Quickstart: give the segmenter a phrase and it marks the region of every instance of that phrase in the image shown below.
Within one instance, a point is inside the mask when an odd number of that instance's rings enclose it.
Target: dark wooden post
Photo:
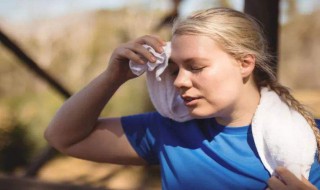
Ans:
[[[271,55],[275,58],[273,62],[272,61],[272,66],[277,74],[278,66],[278,43],[279,39],[278,35],[279,27],[279,0],[245,0],[245,5],[244,12],[252,16],[258,20],[262,25],[265,34],[268,42]]]

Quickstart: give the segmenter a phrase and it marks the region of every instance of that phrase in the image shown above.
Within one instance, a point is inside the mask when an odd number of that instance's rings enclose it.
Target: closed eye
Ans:
[[[200,72],[206,67],[204,66],[202,67],[190,67],[190,71],[194,72],[195,73]]]

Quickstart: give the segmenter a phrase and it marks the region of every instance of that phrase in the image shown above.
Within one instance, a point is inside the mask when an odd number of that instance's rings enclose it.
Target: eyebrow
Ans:
[[[206,61],[209,59],[198,57],[194,57],[196,58],[189,58],[182,61],[183,63],[187,63],[188,64],[193,63],[197,61]],[[168,64],[175,64],[177,63],[173,60],[171,59],[173,58],[169,58],[168,62],[170,63]]]

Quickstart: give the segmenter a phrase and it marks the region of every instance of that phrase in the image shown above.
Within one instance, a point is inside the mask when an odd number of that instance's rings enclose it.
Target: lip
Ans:
[[[188,106],[192,106],[196,105],[198,101],[200,98],[201,97],[195,97],[183,95],[183,96],[180,97],[183,99],[185,105]]]

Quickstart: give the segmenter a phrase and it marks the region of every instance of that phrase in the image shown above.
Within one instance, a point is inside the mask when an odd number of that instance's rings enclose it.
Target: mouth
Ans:
[[[199,97],[185,96],[181,96],[186,106],[192,106],[196,105],[197,101],[201,98]]]

